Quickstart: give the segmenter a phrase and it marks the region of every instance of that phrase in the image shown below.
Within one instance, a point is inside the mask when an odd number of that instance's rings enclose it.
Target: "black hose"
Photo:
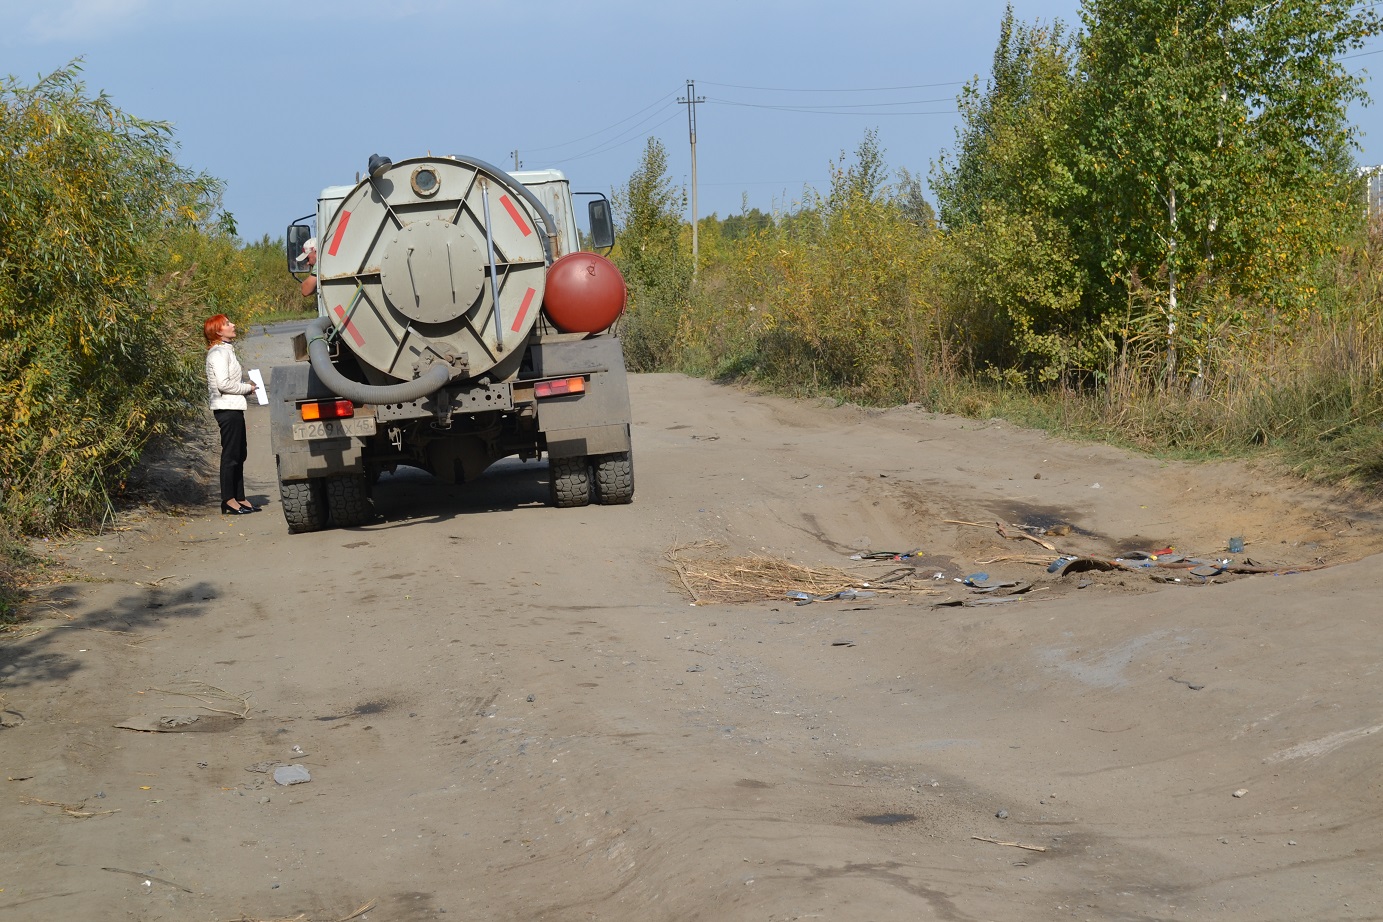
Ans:
[[[339,397],[365,404],[407,403],[433,394],[450,381],[450,371],[445,365],[435,364],[417,379],[393,385],[370,385],[351,380],[340,373],[332,363],[326,338],[333,325],[330,317],[320,317],[307,325],[306,332],[310,365],[322,384]]]
[[[513,191],[523,197],[535,210],[546,226],[546,232],[539,235],[548,263],[551,264],[555,257],[551,245],[551,239],[557,237],[557,229],[555,220],[545,206],[529,188],[515,179],[502,169],[479,159],[463,155],[452,155],[450,159],[470,166],[497,178]]]

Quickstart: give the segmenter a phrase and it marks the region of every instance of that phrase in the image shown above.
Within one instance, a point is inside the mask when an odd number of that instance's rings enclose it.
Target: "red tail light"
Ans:
[[[331,401],[320,401],[305,403],[300,406],[300,413],[303,421],[313,421],[327,419],[337,419],[354,417],[354,406],[351,401],[342,399]]]
[[[568,378],[538,382],[535,386],[535,397],[540,398],[585,393],[585,380],[582,376]]]

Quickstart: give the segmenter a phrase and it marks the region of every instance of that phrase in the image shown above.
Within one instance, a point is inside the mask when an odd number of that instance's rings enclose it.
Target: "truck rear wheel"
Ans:
[[[586,457],[579,456],[557,459],[549,458],[550,478],[550,491],[552,504],[559,508],[569,508],[585,506],[591,502],[591,491],[590,460]]]
[[[280,493],[283,512],[290,533],[302,533],[320,530],[325,527],[327,519],[327,506],[324,486],[320,478],[292,481],[280,481]]]
[[[326,479],[327,504],[333,524],[339,527],[350,527],[365,524],[373,517],[373,507],[368,492],[368,486],[365,474],[351,474]]]
[[[596,502],[606,505],[627,504],[632,502],[634,491],[634,479],[631,451],[592,457],[595,480]]]

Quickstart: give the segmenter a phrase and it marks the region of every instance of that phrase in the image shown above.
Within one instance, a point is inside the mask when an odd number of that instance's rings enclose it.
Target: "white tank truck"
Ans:
[[[614,327],[626,304],[626,284],[616,267],[602,256],[581,250],[569,183],[557,170],[509,173],[470,156],[422,157],[396,163],[375,154],[365,177],[352,186],[329,187],[320,195],[316,217],[318,318],[294,340],[296,364],[272,368],[269,389],[271,432],[284,514],[291,533],[362,524],[374,515],[370,492],[380,473],[403,465],[421,468],[448,484],[474,480],[499,458],[549,458],[551,502],[558,507],[630,503],[634,492],[628,388],[621,344]],[[601,196],[588,203],[591,243],[597,249],[614,245],[609,203]],[[304,271],[299,257],[314,229],[302,219],[287,229],[289,271]]]

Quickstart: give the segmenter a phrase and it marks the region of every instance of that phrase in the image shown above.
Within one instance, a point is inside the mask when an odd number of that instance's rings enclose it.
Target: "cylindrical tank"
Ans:
[[[595,333],[607,329],[622,313],[626,305],[627,288],[621,273],[611,261],[595,253],[575,252],[562,257],[551,266],[547,274],[544,310],[555,326],[563,333]]]
[[[328,315],[336,328],[336,338],[360,359],[388,377],[408,381],[439,359],[469,377],[515,365],[544,301],[549,260],[549,217],[518,182],[500,169],[467,158],[429,157],[405,160],[361,181],[346,197],[319,236],[318,278]]]

